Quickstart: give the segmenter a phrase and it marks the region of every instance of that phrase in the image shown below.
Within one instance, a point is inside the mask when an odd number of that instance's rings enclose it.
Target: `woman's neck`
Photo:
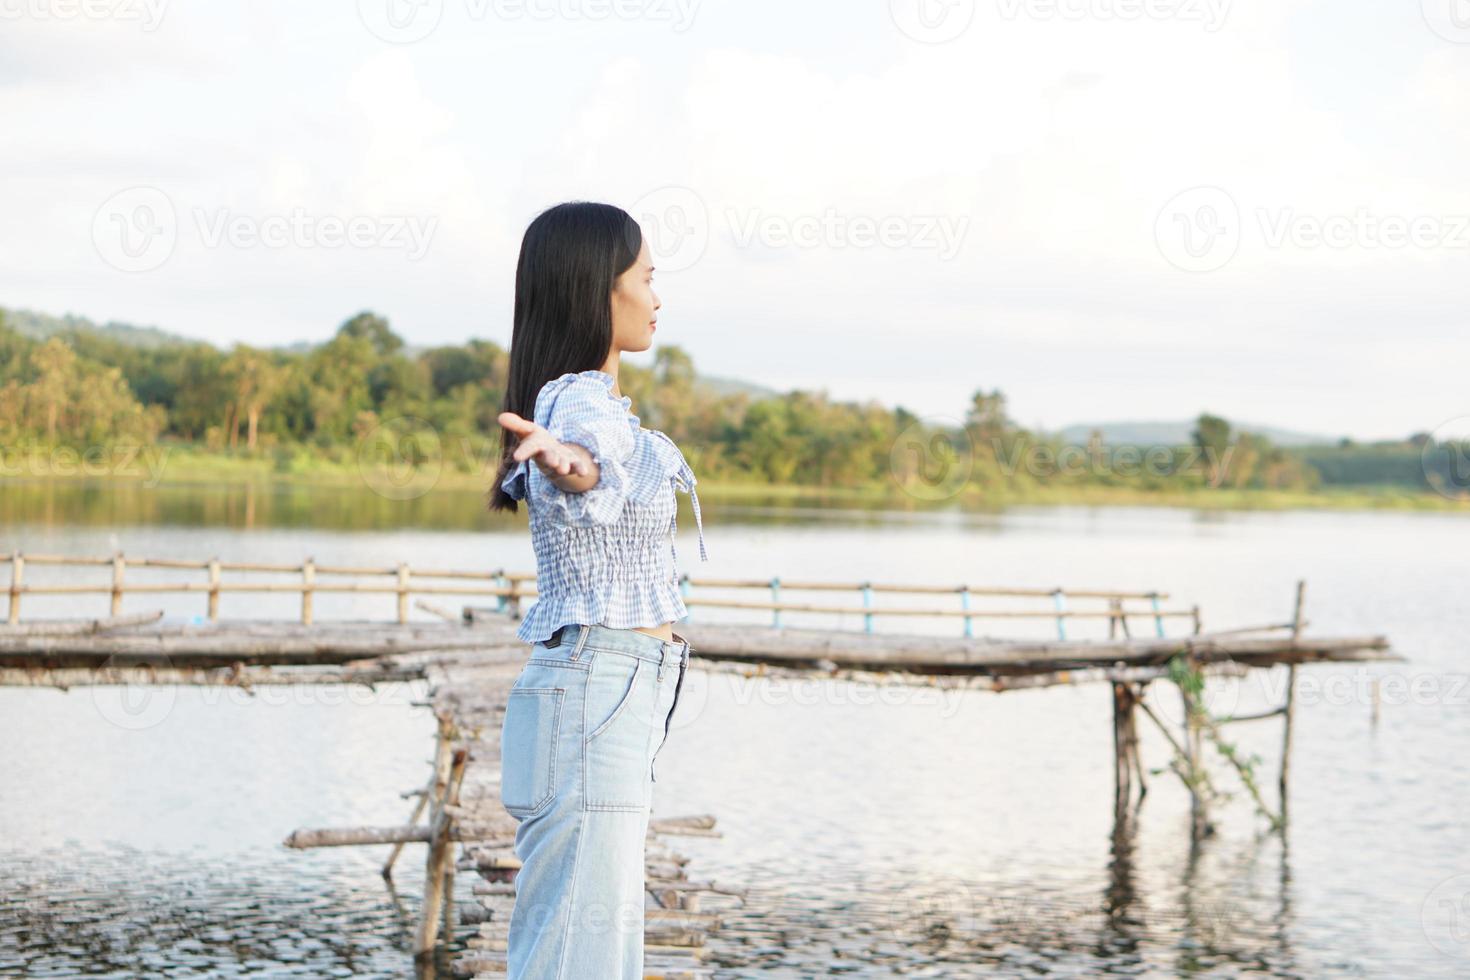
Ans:
[[[619,382],[619,375],[620,359],[618,353],[614,352],[599,370],[610,375],[613,379],[613,384],[611,390],[614,396],[621,398],[622,394]]]

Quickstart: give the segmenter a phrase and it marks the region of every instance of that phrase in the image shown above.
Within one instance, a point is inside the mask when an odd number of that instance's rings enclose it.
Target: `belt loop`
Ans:
[[[577,643],[575,648],[569,659],[574,662],[577,661],[590,636],[590,627],[582,623],[579,627],[579,633]]]

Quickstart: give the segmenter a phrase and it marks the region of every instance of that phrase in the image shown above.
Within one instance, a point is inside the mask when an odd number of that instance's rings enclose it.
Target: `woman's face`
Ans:
[[[651,261],[647,241],[644,240],[636,261],[616,279],[611,295],[613,348],[619,351],[645,351],[652,345],[656,312],[661,305],[653,289],[652,282],[653,267]]]

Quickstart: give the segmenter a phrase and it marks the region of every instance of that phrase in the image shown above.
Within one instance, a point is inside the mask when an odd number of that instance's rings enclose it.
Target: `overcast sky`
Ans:
[[[682,344],[705,372],[903,406],[936,419],[960,417],[975,387],[1003,389],[1019,422],[1053,428],[1079,421],[1185,418],[1207,410],[1241,420],[1364,438],[1400,436],[1470,417],[1470,170],[1470,3],[1465,0],[845,0],[382,0],[221,4],[190,0],[0,0],[0,149],[3,161],[0,305],[149,325],[226,344],[322,340],[360,309],[377,311],[414,345],[488,338],[508,345],[515,255],[526,223],[545,205],[581,197],[633,210],[653,238],[662,308],[657,342]]]

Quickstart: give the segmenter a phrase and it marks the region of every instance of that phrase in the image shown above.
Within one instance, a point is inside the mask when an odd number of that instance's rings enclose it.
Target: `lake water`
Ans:
[[[726,922],[710,949],[719,976],[1084,976],[1457,977],[1470,975],[1470,603],[1470,519],[1442,514],[1284,512],[1255,514],[1152,509],[1016,509],[998,514],[841,512],[703,500],[710,563],[698,567],[690,514],[680,515],[680,565],[698,575],[1168,590],[1167,607],[1201,605],[1206,630],[1289,620],[1296,579],[1307,579],[1308,633],[1387,635],[1406,663],[1314,666],[1301,669],[1288,833],[1272,836],[1243,793],[1215,810],[1216,835],[1192,847],[1186,794],[1169,772],[1155,774],[1132,833],[1114,834],[1110,704],[1107,686],[987,693],[766,679],[693,671],[658,771],[655,814],[713,813],[724,837],[676,839],[693,876],[750,886],[746,906],[722,902]],[[397,795],[427,778],[433,724],[412,684],[369,695],[324,687],[257,695],[178,688],[146,722],[112,690],[0,691],[0,975],[204,976],[208,975],[413,976],[408,952],[424,849],[412,845],[399,860],[396,895],[377,874],[384,848],[289,852],[279,842],[296,827],[401,823],[410,806]],[[5,505],[0,550],[202,558],[534,569],[528,538],[518,522],[491,520],[473,494],[419,504],[395,527],[377,502],[285,491],[170,490],[165,497],[35,489]],[[1281,698],[1282,670],[1240,682],[1212,681],[1209,702],[1216,714],[1270,707]],[[1230,727],[1274,801],[1279,722]],[[392,597],[318,596],[317,618],[392,616]],[[224,596],[222,615],[293,618],[297,602],[285,597]],[[26,600],[26,617],[105,613],[105,596]],[[203,613],[203,596],[130,597],[124,610],[163,607],[171,616]],[[877,629],[958,633],[957,621],[879,620]],[[1166,765],[1168,745],[1141,720],[1145,764]],[[977,625],[977,632],[1048,636],[1044,623]],[[785,622],[861,628],[861,617],[787,618]],[[1380,679],[1381,707],[1373,723],[1369,678]],[[1213,759],[1217,782],[1237,789],[1222,760]],[[1159,710],[1178,713],[1157,684]],[[35,565],[28,582],[56,573]]]

